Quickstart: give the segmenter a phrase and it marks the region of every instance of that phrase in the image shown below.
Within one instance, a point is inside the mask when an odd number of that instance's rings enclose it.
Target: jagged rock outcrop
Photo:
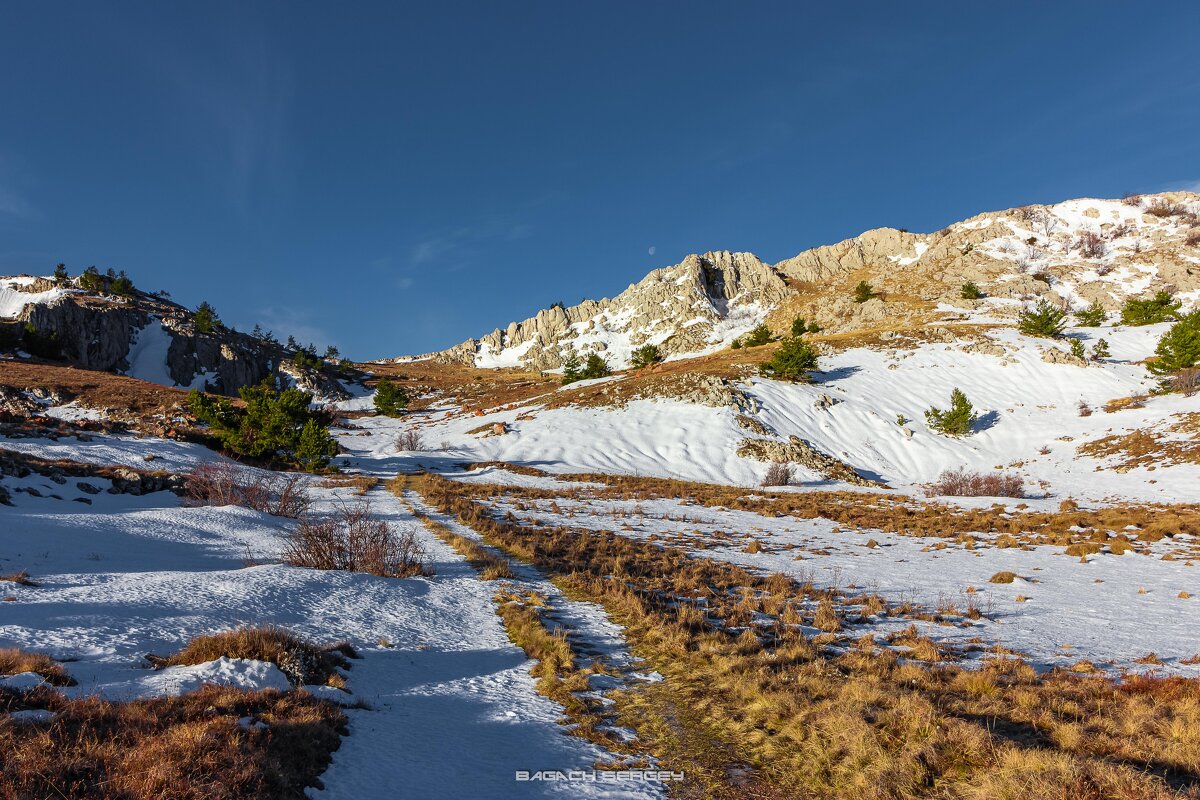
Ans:
[[[793,317],[802,316],[832,333],[902,326],[917,327],[971,313],[1011,319],[1023,303],[1044,297],[1080,308],[1094,301],[1113,311],[1131,296],[1167,289],[1182,293],[1200,290],[1200,194],[1170,192],[1122,201],[1084,199],[984,213],[926,235],[883,227],[835,244],[814,248],[770,266],[750,253],[713,252],[686,257],[680,264],[656,270],[615,298],[547,309],[523,321],[432,355],[440,359],[485,367],[558,368],[566,351],[603,353],[613,368],[626,367],[631,349],[653,342],[665,356],[699,354],[725,345],[765,319],[776,334],[788,333]],[[856,304],[851,291],[860,279],[870,282],[879,296]],[[983,299],[963,299],[962,286],[971,281],[983,291]]]
[[[766,462],[785,463],[795,463],[814,471],[829,479],[866,487],[887,488],[885,484],[872,480],[861,475],[849,465],[827,454],[821,452],[799,437],[792,435],[787,442],[775,439],[746,438],[741,441],[736,452],[739,457],[748,458]]]
[[[556,306],[539,312],[536,316],[436,354],[443,359],[481,366],[524,366],[536,369],[559,368],[567,352],[604,354],[613,366],[627,366],[630,352],[645,343],[655,344],[663,355],[696,352],[722,345],[759,322],[791,293],[784,278],[772,267],[749,253],[715,252],[689,256],[676,266],[656,270],[613,299],[588,300],[571,307]]]

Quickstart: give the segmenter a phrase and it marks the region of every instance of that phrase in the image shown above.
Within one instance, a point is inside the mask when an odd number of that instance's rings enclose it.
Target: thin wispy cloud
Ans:
[[[0,217],[7,217],[21,219],[33,219],[38,215],[35,207],[29,199],[23,186],[26,182],[20,179],[10,158],[0,157]]]
[[[270,208],[290,187],[292,180],[290,168],[292,150],[291,113],[296,90],[294,72],[290,62],[272,44],[264,33],[255,33],[250,25],[230,31],[225,40],[212,45],[206,53],[197,49],[179,48],[164,56],[158,66],[168,82],[174,101],[182,106],[197,148],[204,153],[212,175],[242,219]]]

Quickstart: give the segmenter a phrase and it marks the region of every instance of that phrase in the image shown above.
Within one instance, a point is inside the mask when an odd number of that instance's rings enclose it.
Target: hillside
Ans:
[[[539,370],[558,369],[567,352],[603,354],[613,367],[627,367],[632,349],[649,342],[671,357],[699,355],[720,349],[764,321],[781,334],[798,314],[834,333],[884,326],[916,326],[954,319],[1012,319],[1021,303],[1041,297],[1078,308],[1095,301],[1114,311],[1127,299],[1167,288],[1193,303],[1200,295],[1200,194],[1174,192],[1115,200],[1078,199],[1047,206],[1036,205],[977,215],[932,234],[916,234],[885,227],[836,244],[818,247],[770,266],[750,253],[713,252],[689,256],[677,265],[658,269],[614,298],[546,309],[529,318],[430,356],[486,368],[519,366]],[[853,302],[853,286],[865,279],[879,295],[864,303]],[[969,281],[979,286],[984,298],[964,302],[960,288]]]
[[[0,276],[0,352],[10,351],[76,367],[125,375],[170,387],[201,390],[235,396],[241,387],[257,384],[270,377],[299,385],[325,399],[341,399],[351,395],[338,381],[338,373],[291,341],[287,346],[268,335],[241,333],[218,320],[198,322],[196,312],[169,300],[166,294],[114,288],[113,277],[86,274],[74,277]]]
[[[1200,646],[1193,614],[1200,588],[1200,398],[1195,367],[1154,374],[1157,346],[1200,301],[1200,196],[1175,193],[1124,201],[1084,200],[984,214],[929,235],[882,229],[769,266],[750,254],[709,253],[654,272],[613,299],[554,309],[441,353],[356,365],[315,357],[266,337],[198,323],[196,313],[159,296],[31,276],[0,279],[0,325],[9,339],[0,363],[0,531],[0,736],[30,769],[7,779],[30,796],[82,795],[84,785],[149,786],[140,797],[166,796],[176,785],[271,785],[232,796],[370,798],[395,796],[649,798],[1140,798],[1192,800],[1200,789]],[[316,391],[285,415],[239,417],[263,398],[195,410],[186,388],[228,393],[269,376]],[[268,430],[286,446],[287,434],[320,433],[332,447],[322,462],[281,459],[280,445],[253,450]],[[555,373],[568,351],[605,355],[612,373],[569,382]],[[814,360],[790,381],[761,368],[799,340]],[[1041,299],[1063,315],[1041,331],[1017,324]],[[1155,320],[1129,318],[1127,302],[1167,291]],[[938,424],[957,389],[971,406],[957,430]],[[382,380],[404,389],[404,408],[375,407]],[[656,343],[664,359],[626,369],[633,349]],[[774,336],[754,344],[745,335],[764,321]],[[789,337],[797,315],[821,327]],[[152,751],[152,770],[125,754]],[[862,280],[876,296],[853,299]]]

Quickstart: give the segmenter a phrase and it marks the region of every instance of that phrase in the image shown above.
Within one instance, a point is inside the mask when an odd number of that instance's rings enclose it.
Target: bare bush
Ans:
[[[1145,213],[1156,217],[1163,218],[1181,216],[1187,216],[1189,212],[1187,208],[1181,204],[1173,203],[1163,200],[1157,200],[1149,204],[1145,209]]]
[[[410,429],[399,434],[395,442],[395,447],[397,451],[409,451],[414,452],[427,450],[422,436],[419,431]]]
[[[212,463],[198,466],[187,477],[184,489],[185,502],[194,505],[236,505],[277,516],[299,519],[307,510],[311,502],[304,485],[304,478],[297,474],[278,474],[252,470],[225,463]]]
[[[1142,194],[1132,193],[1128,193],[1123,196],[1122,201],[1124,204],[1135,207],[1140,207],[1143,200]]]
[[[1130,235],[1133,231],[1132,226],[1127,222],[1123,222],[1115,225],[1107,232],[1108,238],[1115,240]]]
[[[1169,377],[1169,385],[1175,390],[1189,396],[1200,390],[1200,368],[1185,368],[1177,371]]]
[[[774,462],[769,465],[762,481],[761,485],[766,486],[783,486],[790,485],[793,479],[792,465],[781,462]]]
[[[1092,231],[1084,231],[1078,238],[1075,243],[1076,247],[1085,258],[1102,258],[1107,252],[1107,246],[1102,237],[1098,234]]]
[[[332,515],[302,518],[299,525],[288,536],[281,558],[289,565],[316,569],[361,572],[384,577],[406,577],[426,573],[423,562],[424,552],[411,529],[394,530],[387,522],[372,516],[369,501],[363,500],[353,504],[338,502]]]
[[[1200,230],[1191,230],[1185,239],[1185,243],[1189,246],[1200,247]]]
[[[925,491],[927,496],[985,496],[1021,498],[1026,496],[1022,479],[1017,475],[1001,473],[980,473],[962,469],[944,471],[935,482],[927,485]]]

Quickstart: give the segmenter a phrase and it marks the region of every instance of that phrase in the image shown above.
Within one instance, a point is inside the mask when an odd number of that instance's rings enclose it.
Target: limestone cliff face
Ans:
[[[30,342],[24,326],[31,325],[40,339],[51,342],[54,355],[79,368],[122,373],[169,385],[235,395],[240,387],[256,384],[269,376],[283,374],[296,384],[322,398],[342,399],[348,395],[335,380],[314,369],[297,367],[290,359],[291,353],[275,342],[224,328],[208,333],[197,331],[192,311],[161,297],[139,292],[126,299],[56,285],[47,279],[5,279],[10,309],[19,309],[14,316],[0,321],[27,346]],[[23,305],[15,292],[27,294],[31,300]]]
[[[771,266],[750,253],[715,252],[689,256],[677,265],[656,270],[615,298],[543,310],[533,317],[432,355],[436,358],[485,367],[557,368],[567,352],[604,354],[613,368],[626,367],[631,350],[644,343],[655,343],[664,355],[698,354],[720,347],[764,320],[777,333],[786,333],[796,315],[803,316],[833,333],[891,326],[939,323],[950,317],[981,313],[993,318],[1014,317],[1024,304],[1043,297],[1076,309],[1097,302],[1114,311],[1128,298],[1166,289],[1184,296],[1200,291],[1200,194],[1171,192],[1120,201],[1082,199],[981,214],[927,235],[886,228],[875,229],[839,243],[813,248]],[[861,304],[853,300],[853,286],[863,279],[871,283],[878,296]],[[983,300],[964,300],[961,287],[971,281],[983,291]]]

